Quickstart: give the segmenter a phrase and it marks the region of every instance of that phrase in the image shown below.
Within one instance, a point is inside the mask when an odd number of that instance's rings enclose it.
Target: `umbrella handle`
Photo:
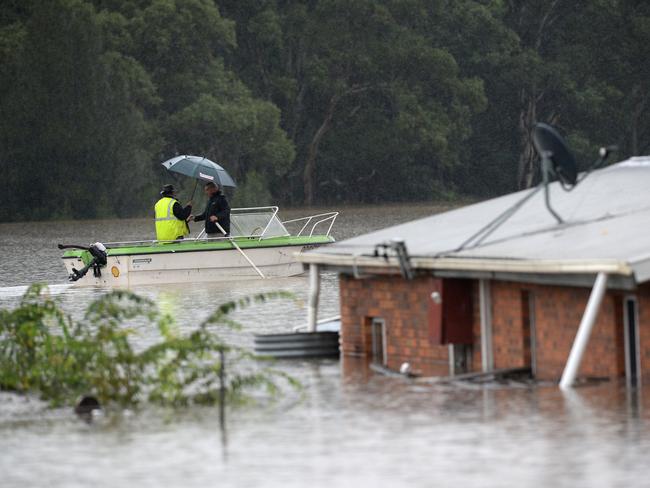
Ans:
[[[193,201],[193,199],[196,189],[198,185],[198,180],[196,180],[194,188],[191,195],[190,201]]]

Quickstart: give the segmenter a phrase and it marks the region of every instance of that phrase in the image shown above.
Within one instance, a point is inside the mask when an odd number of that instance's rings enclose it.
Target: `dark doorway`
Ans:
[[[636,387],[639,383],[640,379],[640,369],[638,325],[638,303],[635,296],[627,296],[624,300],[624,330],[625,352],[626,374],[626,379],[628,386]]]
[[[371,335],[372,357],[372,362],[378,365],[385,366],[387,365],[386,344],[386,331],[385,320],[382,318],[373,318],[371,322]]]

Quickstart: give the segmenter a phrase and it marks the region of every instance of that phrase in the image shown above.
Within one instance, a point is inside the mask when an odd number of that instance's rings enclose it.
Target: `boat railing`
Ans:
[[[281,223],[277,216],[279,207],[275,206],[264,206],[262,207],[249,207],[235,208],[231,209],[230,217],[231,231],[231,237],[256,237],[260,239],[268,237],[276,237],[290,235],[282,225],[281,232],[275,232],[272,236],[267,236],[270,227],[275,220],[276,226]],[[253,228],[249,230],[242,228],[237,218],[239,216],[245,216],[246,214],[257,215],[263,215],[266,220]],[[204,228],[195,239],[204,239],[206,234]]]
[[[266,233],[274,218],[276,218],[279,208],[280,207],[274,206],[270,206],[266,207],[256,207],[238,208],[231,210],[231,218],[233,213],[242,213],[242,214],[253,211],[267,210],[271,210],[273,212],[261,233],[259,235],[260,239],[264,237]],[[256,228],[251,232],[251,236],[256,236]]]
[[[298,233],[295,236],[302,236],[304,231],[306,236],[307,234],[306,229],[311,225],[308,236],[312,236],[318,225],[324,222],[330,222],[325,235],[329,236],[330,233],[336,219],[340,212],[327,212],[305,217],[283,221],[282,222],[283,225],[290,223],[305,221]]]
[[[101,243],[108,248],[113,248],[137,246],[148,246],[161,244],[180,243],[194,242],[199,240],[204,241],[208,240],[213,241],[226,240],[230,238],[226,237],[203,238],[198,237],[194,238],[187,238],[180,240],[154,240],[156,239],[145,240],[127,241],[111,242]]]
[[[207,237],[204,229],[194,238],[187,238],[182,241],[175,240],[169,241],[146,240],[115,242],[104,243],[105,246],[112,248],[134,246],[142,246],[171,243],[200,241],[218,241],[235,237],[264,239],[268,238],[291,235],[286,229],[285,224],[305,222],[295,236],[307,235],[312,236],[319,225],[328,222],[328,227],[325,235],[329,235],[339,212],[328,212],[280,222],[278,215],[279,206],[264,206],[262,207],[254,207],[232,208],[231,213],[231,231],[234,230],[229,237]],[[265,221],[248,231],[240,227],[236,217],[248,214],[264,214]],[[270,235],[266,235],[273,224],[275,232]]]

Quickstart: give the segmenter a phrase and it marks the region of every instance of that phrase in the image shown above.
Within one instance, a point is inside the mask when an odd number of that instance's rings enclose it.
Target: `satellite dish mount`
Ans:
[[[542,123],[537,123],[533,130],[533,142],[535,147],[541,158],[541,166],[545,196],[545,203],[548,210],[556,219],[560,223],[564,222],[557,212],[552,208],[550,202],[549,185],[551,176],[555,176],[565,190],[570,191],[577,183],[577,165],[573,155],[569,150],[563,139],[557,131],[549,125]]]
[[[541,169],[543,178],[544,196],[545,200],[545,204],[549,212],[554,216],[558,223],[563,223],[563,220],[555,210],[551,207],[550,201],[549,188],[548,188],[550,177],[553,173],[552,158],[552,153],[549,151],[544,151],[540,153],[541,159]]]

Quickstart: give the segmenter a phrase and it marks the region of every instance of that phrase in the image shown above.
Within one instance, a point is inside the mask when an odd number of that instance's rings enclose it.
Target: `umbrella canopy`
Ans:
[[[213,182],[221,186],[237,187],[234,181],[224,168],[210,160],[201,156],[185,155],[180,155],[161,163],[167,170],[207,182]]]

